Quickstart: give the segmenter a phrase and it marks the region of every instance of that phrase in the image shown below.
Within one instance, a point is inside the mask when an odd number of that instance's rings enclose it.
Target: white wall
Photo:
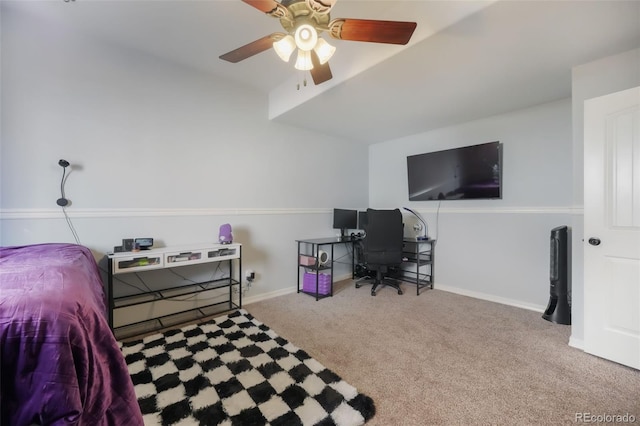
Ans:
[[[572,71],[572,99],[434,131],[370,147],[370,204],[381,206],[407,205],[418,210],[428,218],[432,228],[439,222],[439,232],[430,232],[438,238],[436,286],[475,296],[537,309],[543,308],[548,294],[548,230],[559,225],[569,225],[571,232],[571,276],[572,330],[570,344],[582,348],[584,332],[583,255],[583,194],[583,108],[584,100],[640,85],[640,48],[575,67]],[[436,221],[437,204],[433,202],[408,203],[406,176],[406,156],[458,146],[493,141],[504,141],[504,198],[499,201],[446,201],[441,204],[439,221]]]
[[[58,241],[73,242],[73,237],[55,200],[59,198],[62,169],[57,163],[61,157],[73,164],[64,190],[72,203],[67,210],[83,244],[91,248],[98,259],[127,237],[152,236],[163,246],[217,240],[219,225],[228,221],[234,228],[235,240],[245,244],[243,267],[255,270],[258,277],[247,298],[295,288],[297,238],[333,235],[330,210],[334,207],[359,207],[367,205],[367,170],[366,149],[330,137],[270,122],[267,118],[267,97],[202,73],[55,26],[7,8],[2,13],[1,123],[0,144],[1,207],[0,244],[11,245]]]
[[[435,283],[436,287],[543,311],[549,299],[549,244],[550,230],[556,226],[571,225],[572,171],[571,100],[565,99],[531,108],[428,132],[371,146],[369,152],[369,173],[370,204],[375,207],[407,206],[422,213],[430,225],[430,236],[437,238]],[[406,157],[410,155],[499,140],[503,145],[503,198],[499,200],[473,200],[408,202]]]
[[[288,290],[295,285],[295,239],[331,235],[331,207],[412,207],[428,218],[432,236],[437,237],[436,287],[541,310],[548,300],[549,230],[558,225],[573,225],[573,315],[572,340],[582,341],[582,102],[586,99],[640,84],[640,49],[573,68],[573,98],[371,146],[368,163],[366,149],[352,146],[348,142],[270,122],[267,118],[267,97],[210,76],[54,26],[4,9],[1,20],[0,213],[0,245],[74,240],[55,199],[60,197],[61,157],[73,163],[65,191],[73,204],[67,209],[82,241],[100,258],[124,237],[153,236],[163,245],[215,240],[220,223],[232,223],[236,240],[244,243],[245,267],[256,271],[258,280],[246,296],[256,298]],[[491,201],[407,202],[406,155],[495,140],[504,143],[504,199]]]
[[[608,57],[573,68],[572,73],[573,157],[574,168],[573,179],[573,198],[577,213],[574,215],[573,224],[574,231],[572,241],[573,279],[572,326],[571,345],[578,347],[583,347],[584,331],[583,255],[584,249],[584,218],[582,212],[584,196],[584,170],[583,166],[584,150],[584,100],[631,88],[640,85],[640,49],[635,49],[630,51]]]

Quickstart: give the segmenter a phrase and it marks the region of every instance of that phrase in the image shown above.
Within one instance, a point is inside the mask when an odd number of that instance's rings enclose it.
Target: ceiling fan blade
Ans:
[[[279,40],[286,34],[280,33],[274,33],[261,38],[236,49],[222,55],[218,58],[234,63],[236,63],[262,52],[271,48],[274,42]]]
[[[331,37],[343,40],[397,44],[406,45],[411,37],[417,25],[415,22],[351,19],[339,18],[329,22],[329,33]]]
[[[279,3],[274,0],[241,0],[251,6],[265,13],[271,12],[278,7]]]
[[[242,0],[242,1],[259,10],[275,18],[282,19],[292,19],[291,13],[288,8],[274,0]]]
[[[332,78],[332,73],[328,63],[320,64],[319,58],[315,51],[311,50],[311,58],[313,67],[310,71],[313,80],[315,85],[318,85]]]

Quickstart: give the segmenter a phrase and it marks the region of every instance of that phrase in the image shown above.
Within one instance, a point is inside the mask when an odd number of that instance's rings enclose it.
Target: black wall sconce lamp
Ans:
[[[60,198],[56,201],[57,205],[61,207],[65,207],[69,205],[70,204],[70,200],[69,200],[65,197],[64,188],[65,183],[66,179],[66,169],[70,164],[69,162],[63,159],[60,159],[58,163],[63,169],[63,173],[60,186],[61,192],[61,198]]]

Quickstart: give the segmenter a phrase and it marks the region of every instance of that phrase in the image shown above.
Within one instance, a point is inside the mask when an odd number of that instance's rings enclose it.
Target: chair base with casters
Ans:
[[[382,271],[378,270],[376,274],[375,280],[370,277],[364,277],[356,281],[355,286],[356,288],[360,288],[360,286],[366,282],[373,284],[371,291],[371,296],[376,296],[376,289],[381,285],[392,287],[396,289],[399,295],[401,295],[404,293],[400,287],[399,282],[388,278],[383,275]]]

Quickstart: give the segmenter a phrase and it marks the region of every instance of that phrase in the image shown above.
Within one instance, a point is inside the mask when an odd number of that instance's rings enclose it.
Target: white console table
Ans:
[[[242,299],[241,244],[234,243],[230,244],[197,244],[186,246],[159,248],[134,252],[108,253],[108,318],[110,326],[118,338],[118,332],[128,327],[129,329],[144,325],[155,325],[155,329],[164,327],[170,322],[174,324],[177,318],[190,314],[195,314],[196,318],[212,314],[207,312],[208,308],[218,307],[220,312],[242,308]],[[167,288],[155,289],[149,286],[134,294],[114,295],[114,276],[122,274],[140,274],[156,270],[182,268],[201,264],[215,264],[214,273],[207,280],[182,282]],[[162,301],[173,301],[177,308],[174,312],[155,314],[142,320],[125,323],[121,321],[114,325],[114,312],[123,309],[129,309],[154,311],[154,306]],[[198,295],[205,292],[219,291],[228,288],[228,300],[211,303],[198,303]],[[225,262],[228,268],[228,276],[216,279],[215,272]],[[237,289],[237,298],[234,298],[234,289]],[[198,306],[185,306],[189,304]]]

